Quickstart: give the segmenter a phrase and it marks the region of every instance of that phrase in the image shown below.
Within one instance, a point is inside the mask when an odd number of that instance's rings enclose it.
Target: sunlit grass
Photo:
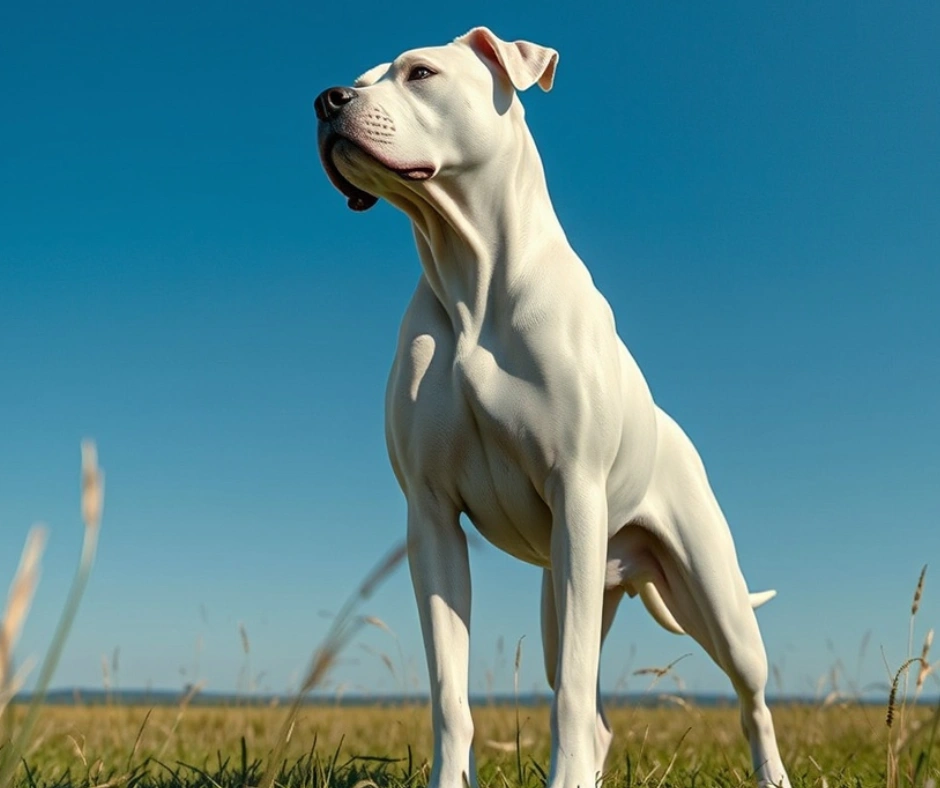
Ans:
[[[111,788],[143,786],[158,788],[385,788],[420,788],[427,784],[432,747],[429,711],[425,703],[364,707],[304,703],[310,692],[324,688],[329,671],[364,625],[391,631],[378,619],[358,614],[359,607],[404,558],[404,546],[396,546],[352,592],[314,653],[297,695],[282,707],[255,707],[245,703],[227,708],[193,706],[199,687],[192,688],[175,707],[95,705],[51,706],[42,704],[90,573],[96,549],[103,501],[103,479],[92,444],[83,444],[82,501],[85,536],[79,566],[51,644],[42,661],[30,704],[10,702],[25,672],[14,673],[12,654],[37,584],[45,531],[31,532],[0,623],[0,788]],[[940,781],[940,708],[916,704],[928,680],[937,685],[937,662],[929,662],[934,630],[928,629],[918,656],[914,651],[916,620],[925,585],[926,566],[917,583],[910,612],[907,661],[900,666],[886,666],[892,696],[885,706],[859,703],[857,691],[835,691],[841,661],[831,670],[833,690],[816,704],[777,705],[773,711],[782,755],[795,787],[936,788]],[[751,766],[736,707],[699,708],[687,698],[664,695],[674,706],[662,708],[612,706],[607,713],[615,734],[603,783],[614,788],[753,785]],[[498,706],[485,703],[474,707],[475,741],[479,782],[482,788],[544,788],[550,746],[548,706]],[[637,669],[633,674],[675,678],[679,659],[664,667]],[[246,660],[251,650],[246,629],[239,627]],[[516,648],[514,679],[517,694],[521,645]],[[396,673],[390,656],[380,654],[388,669]]]
[[[428,708],[422,704],[394,707],[300,706],[291,735],[274,765],[270,755],[277,747],[285,710],[276,708],[188,708],[179,720],[177,708],[104,706],[46,707],[26,759],[30,771],[19,770],[18,786],[93,786],[109,783],[202,786],[261,785],[266,768],[273,766],[276,784],[299,786],[351,786],[366,778],[381,786],[426,785],[431,746]],[[615,733],[605,786],[657,786],[672,759],[675,763],[662,786],[715,785],[750,785],[751,766],[735,708],[698,708],[693,705],[683,708],[613,708],[608,713]],[[827,705],[778,706],[774,710],[782,753],[795,786],[886,786],[885,750],[891,734],[885,724],[883,706]],[[479,778],[482,786],[541,786],[548,763],[549,745],[548,706],[519,709],[519,729],[513,707],[482,706],[474,709]],[[922,731],[920,741],[899,754],[898,784],[924,786],[928,778],[938,779],[936,764],[917,773],[916,760],[928,738],[934,715],[929,707],[908,708],[910,730]],[[521,758],[516,759],[517,732]]]

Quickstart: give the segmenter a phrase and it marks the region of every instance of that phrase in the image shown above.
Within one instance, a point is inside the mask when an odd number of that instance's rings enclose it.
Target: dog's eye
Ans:
[[[417,81],[426,79],[436,74],[428,66],[418,65],[412,68],[408,76],[408,81]]]

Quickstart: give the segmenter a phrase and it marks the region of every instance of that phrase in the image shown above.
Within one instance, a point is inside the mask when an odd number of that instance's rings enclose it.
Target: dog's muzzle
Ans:
[[[350,183],[339,171],[332,157],[333,149],[341,137],[333,127],[333,123],[340,118],[345,107],[358,98],[358,94],[353,88],[333,87],[322,92],[313,102],[318,122],[318,141],[322,163],[330,181],[347,199],[349,208],[356,211],[364,211],[377,204],[377,197],[362,190]]]

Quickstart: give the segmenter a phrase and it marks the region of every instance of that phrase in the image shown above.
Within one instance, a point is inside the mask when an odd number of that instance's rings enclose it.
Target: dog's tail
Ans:
[[[638,594],[647,610],[657,623],[669,632],[680,635],[686,634],[666,605],[659,591],[651,580],[641,584]],[[749,593],[751,608],[756,609],[776,596],[776,590],[769,590]]]

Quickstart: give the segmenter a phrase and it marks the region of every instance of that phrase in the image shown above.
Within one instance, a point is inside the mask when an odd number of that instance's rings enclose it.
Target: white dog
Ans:
[[[402,325],[386,398],[387,441],[391,462],[407,501],[408,554],[428,659],[435,744],[431,788],[461,788],[465,776],[474,786],[473,727],[468,701],[468,655],[471,588],[465,536],[458,521],[463,512],[487,540],[515,557],[544,568],[541,609],[545,664],[553,694],[550,788],[592,788],[602,772],[611,737],[598,690],[599,651],[623,594],[639,595],[654,618],[671,632],[691,634],[728,675],[740,699],[741,718],[760,785],[789,785],[765,699],[767,661],[753,608],[774,594],[748,594],[729,530],[694,446],[673,420],[655,405],[641,372],[617,334],[611,309],[567,239],[551,205],[542,165],[516,93],[536,84],[549,91],[559,56],[554,50],[523,41],[505,43],[485,28],[476,28],[447,46],[412,50],[367,72],[350,87],[329,88],[316,99],[321,159],[329,177],[355,210],[366,210],[382,196],[410,217],[423,270]]]

